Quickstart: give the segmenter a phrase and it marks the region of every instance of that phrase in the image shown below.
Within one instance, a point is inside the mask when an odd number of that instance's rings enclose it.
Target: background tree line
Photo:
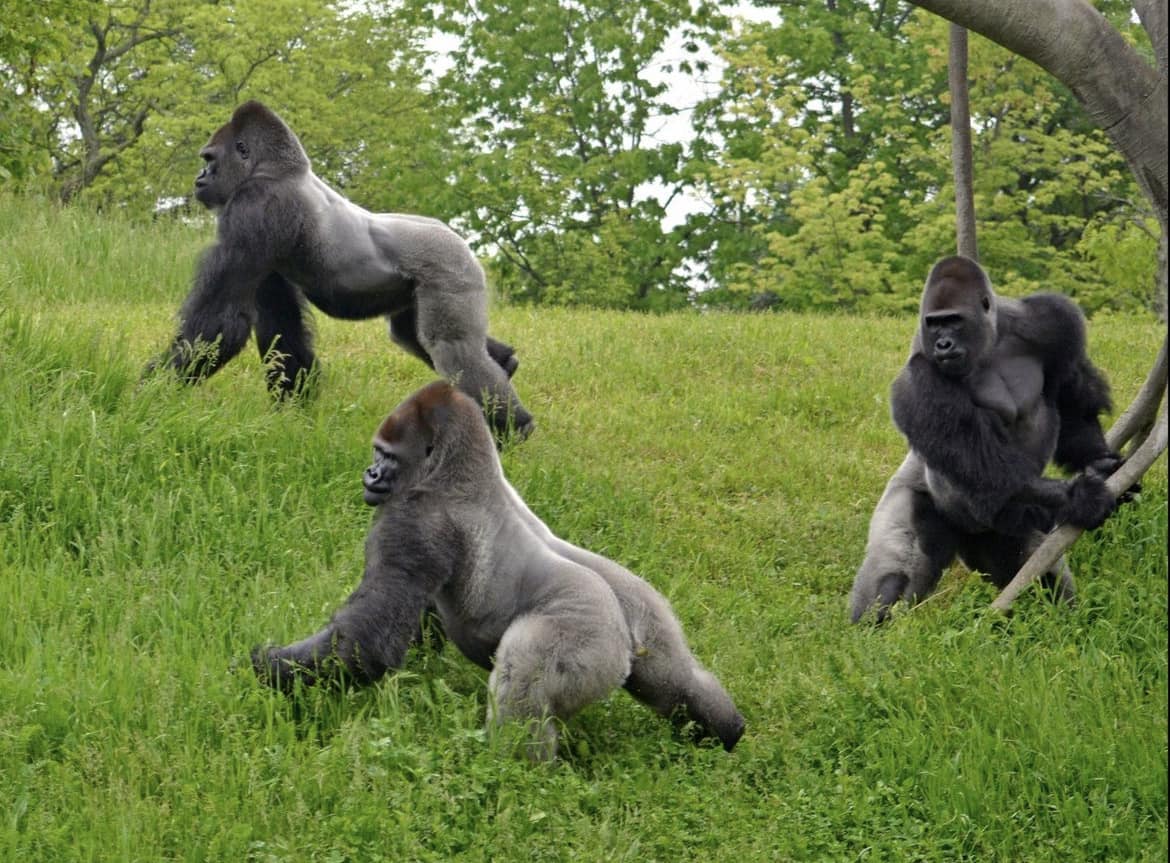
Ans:
[[[777,0],[752,4],[768,13],[760,24],[729,15],[727,6],[687,0],[402,0],[398,2],[143,0],[50,0],[37,4],[0,0],[0,183],[13,189],[149,217],[185,211],[199,148],[239,101],[257,97],[279,111],[300,135],[319,174],[369,209],[420,212],[451,221],[473,241],[501,295],[516,301],[656,310],[694,305],[868,311],[913,309],[928,265],[954,246],[946,56],[947,22],[893,0]],[[1049,288],[1071,294],[1088,310],[1142,308],[1153,303],[1158,222],[1123,162],[1066,89],[1038,67],[977,36],[971,36],[970,70],[977,211],[982,259],[1006,294]],[[1099,0],[1095,4],[1133,45],[1153,56],[1128,2]]]

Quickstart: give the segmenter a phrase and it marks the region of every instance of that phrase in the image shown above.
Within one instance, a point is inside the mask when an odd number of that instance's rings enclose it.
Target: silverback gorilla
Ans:
[[[1123,460],[1105,444],[1098,415],[1110,407],[1109,385],[1087,357],[1084,321],[1074,303],[1059,295],[1037,294],[1018,300],[997,297],[984,271],[971,259],[951,256],[935,264],[927,279],[910,357],[892,387],[892,419],[908,440],[910,452],[889,481],[871,519],[865,557],[852,587],[851,616],[855,623],[872,607],[881,621],[900,598],[915,602],[931,592],[955,555],[1002,587],[1007,584],[1050,528],[1064,522],[1090,529],[1099,526],[1116,506],[1103,481]],[[1062,559],[1044,578],[1064,600],[1072,600],[1072,580]],[[1070,481],[1042,476],[1050,459],[1063,468],[1083,472]]]
[[[472,400],[442,380],[424,387],[401,403],[379,428],[373,442],[374,458],[364,477],[364,498],[376,511],[366,543],[365,573],[360,584],[323,630],[288,647],[256,649],[251,657],[258,676],[271,685],[287,690],[298,676],[308,684],[342,672],[365,683],[400,665],[406,650],[418,635],[420,616],[428,607],[436,609],[445,634],[472,661],[490,670],[488,726],[514,719],[527,721],[533,734],[530,755],[539,761],[556,757],[557,724],[620,686],[662,715],[683,715],[732,750],[744,730],[744,720],[721,685],[693,656],[667,601],[644,581],[616,563],[557,538],[525,504],[505,478],[488,430]]]
[[[519,362],[511,347],[487,336],[485,274],[465,242],[442,222],[421,216],[371,213],[348,201],[316,176],[296,135],[275,113],[256,101],[242,104],[200,152],[205,165],[195,180],[195,198],[218,213],[218,239],[202,257],[193,286],[180,311],[180,330],[169,351],[150,366],[169,365],[192,383],[212,374],[241,350],[253,328],[261,356],[269,364],[268,387],[280,396],[298,392],[314,365],[311,335],[306,320],[306,299],[329,316],[351,320],[386,315],[392,340],[449,379],[482,404],[497,433],[512,427],[523,435],[533,429],[532,417],[521,405],[509,381]]]

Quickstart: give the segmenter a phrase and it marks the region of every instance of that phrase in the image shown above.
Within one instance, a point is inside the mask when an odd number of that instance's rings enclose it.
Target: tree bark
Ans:
[[[970,122],[968,64],[968,31],[962,26],[950,24],[948,75],[951,104],[952,154],[956,215],[956,242],[958,254],[978,261],[978,253],[973,185],[973,155]]]
[[[1164,78],[1167,74],[1167,0],[1133,0],[1133,5],[1145,30],[1151,41],[1159,71]]]
[[[1158,408],[1162,401],[1167,389],[1168,374],[1167,341],[1164,340],[1162,347],[1151,371],[1138,394],[1130,405],[1115,421],[1106,436],[1107,445],[1118,452],[1131,440],[1136,440],[1139,446],[1153,424]]]

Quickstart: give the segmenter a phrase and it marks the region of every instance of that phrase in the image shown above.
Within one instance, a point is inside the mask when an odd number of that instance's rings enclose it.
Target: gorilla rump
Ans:
[[[298,138],[276,114],[256,101],[241,105],[201,151],[204,166],[195,181],[195,198],[218,214],[218,238],[200,260],[193,287],[181,308],[179,333],[167,353],[149,366],[170,365],[191,383],[209,376],[239,353],[253,329],[261,356],[269,364],[268,387],[280,396],[298,392],[315,365],[306,302],[339,319],[364,319],[384,314],[388,320],[391,339],[479,400],[498,433],[511,426],[524,435],[532,429],[532,416],[522,407],[509,381],[519,362],[512,348],[487,336],[487,298],[483,271],[465,242],[441,221],[413,215],[370,213],[346,199],[315,176]]]
[[[892,419],[908,440],[910,451],[880,498],[870,523],[866,554],[852,587],[851,616],[855,622],[873,607],[880,621],[899,598],[915,601],[930,593],[955,555],[1004,587],[1054,524],[1066,522],[1087,529],[1098,527],[1116,506],[1103,481],[1123,460],[1106,445],[1098,415],[1110,408],[1109,385],[1087,357],[1084,319],[1072,301],[1057,295],[1037,294],[1018,300],[997,297],[984,271],[971,259],[951,256],[935,264],[927,279],[909,359],[892,386]],[[1073,584],[1063,559],[1044,578],[1064,600],[1072,600]],[[1042,475],[1049,461],[1080,474],[1070,481]]]
[[[382,424],[373,441],[374,461],[364,475],[364,497],[377,510],[366,543],[365,573],[358,587],[322,630],[292,646],[254,650],[252,662],[262,680],[286,690],[298,676],[308,683],[342,671],[360,681],[371,681],[401,664],[405,651],[418,635],[420,615],[428,608],[436,609],[446,635],[472,661],[490,670],[488,725],[515,719],[530,723],[533,758],[555,757],[558,731],[552,719],[563,720],[620,686],[662,715],[683,714],[731,750],[743,732],[744,720],[718,681],[697,662],[667,601],[647,583],[613,561],[558,539],[526,505],[506,479],[488,431],[471,400],[445,382],[435,382],[407,398]]]

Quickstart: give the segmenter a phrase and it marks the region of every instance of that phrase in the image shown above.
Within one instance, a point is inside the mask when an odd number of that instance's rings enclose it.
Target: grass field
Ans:
[[[363,691],[284,699],[235,666],[254,643],[293,640],[317,628],[359,579],[368,518],[359,487],[373,428],[398,400],[431,378],[426,368],[389,345],[382,323],[318,322],[324,374],[318,398],[303,407],[273,407],[253,349],[199,389],[137,380],[141,365],[166,342],[204,233],[165,224],[144,228],[0,197],[0,800],[0,859],[16,861],[747,861],[820,860],[1167,860],[1167,506],[1165,461],[1152,470],[1140,499],[1077,544],[1071,558],[1082,601],[1070,611],[1025,593],[1010,620],[988,611],[994,590],[956,566],[930,601],[877,630],[847,625],[846,599],[874,502],[905,449],[885,406],[889,382],[905,357],[912,321],[775,315],[641,315],[495,308],[492,331],[519,348],[518,389],[539,423],[534,437],[504,454],[506,474],[558,534],[629,565],[670,598],[700,659],[721,678],[747,717],[747,733],[734,754],[694,744],[620,692],[569,722],[562,761],[534,767],[493,747],[482,734],[486,677],[448,645],[441,653],[413,652],[404,670]],[[1123,406],[1137,390],[1163,334],[1153,319],[1111,318],[1092,322],[1091,347]]]

